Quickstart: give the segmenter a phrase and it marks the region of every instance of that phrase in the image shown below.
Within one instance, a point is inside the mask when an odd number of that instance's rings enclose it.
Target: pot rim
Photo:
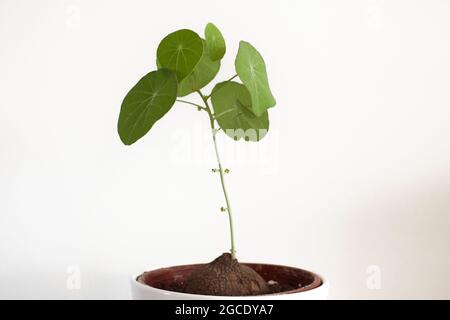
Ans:
[[[163,295],[172,296],[178,296],[186,298],[196,299],[204,297],[206,299],[211,299],[211,297],[218,299],[246,299],[258,297],[262,299],[287,295],[299,295],[319,289],[324,287],[328,287],[328,282],[320,275],[305,269],[283,265],[275,264],[257,263],[243,262],[242,264],[249,266],[256,266],[261,265],[279,268],[287,268],[299,270],[310,273],[314,278],[313,282],[308,285],[297,289],[269,294],[252,296],[224,296],[208,295],[185,293],[161,289],[138,281],[138,278],[146,272],[161,271],[165,269],[168,270],[175,267],[182,267],[189,268],[204,265],[204,263],[192,264],[178,265],[153,269],[152,270],[133,274],[131,277],[132,284],[135,285],[148,292],[155,292]]]

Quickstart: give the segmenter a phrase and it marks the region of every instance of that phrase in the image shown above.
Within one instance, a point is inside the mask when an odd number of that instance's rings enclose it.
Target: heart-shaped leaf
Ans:
[[[157,53],[157,60],[160,66],[176,72],[178,82],[180,82],[191,73],[201,58],[203,53],[203,46],[202,39],[193,31],[187,29],[183,29],[174,32],[165,37],[158,46]]]
[[[177,81],[175,72],[165,69],[161,69],[157,71],[153,71],[144,76],[128,93],[123,100],[118,122],[118,132],[122,142],[126,145],[131,145],[145,135],[151,129],[154,124],[170,110],[176,99],[177,93]]]
[[[217,84],[214,88],[211,95],[211,100],[213,105],[215,118],[222,129],[227,135],[235,140],[239,140],[242,138],[247,141],[260,141],[265,135],[269,128],[268,111],[263,112],[261,116],[257,116],[251,112],[251,96],[246,86],[236,82],[228,81]]]
[[[267,76],[265,63],[259,52],[250,44],[244,41],[240,41],[238,53],[235,62],[235,68],[238,75],[241,80],[250,92],[252,104],[252,111],[255,115],[260,116],[269,108],[275,106],[276,102],[271,92],[268,81]]]
[[[209,50],[209,52],[212,61],[220,60],[225,55],[226,49],[225,41],[219,29],[212,23],[208,23],[206,26],[204,31],[206,43]]]
[[[205,41],[203,41],[204,45],[204,49],[202,57],[192,72],[179,84],[178,89],[178,96],[185,96],[202,88],[212,81],[217,74],[220,68],[220,60],[212,61],[209,54],[209,50],[206,45]]]

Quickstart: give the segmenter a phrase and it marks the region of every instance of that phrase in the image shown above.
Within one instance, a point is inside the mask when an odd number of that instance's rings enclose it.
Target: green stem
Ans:
[[[196,104],[191,102],[179,99],[175,100],[178,102],[179,102],[192,105],[195,106],[200,109],[206,111],[206,108],[201,106],[201,105]]]
[[[226,80],[226,82],[232,81],[232,80],[238,76],[238,74],[235,74],[235,75],[230,78],[231,79]]]
[[[224,195],[227,208],[226,209],[228,216],[230,232],[231,247],[230,251],[233,259],[236,259],[236,254],[234,238],[233,220],[232,215],[232,211],[230,201],[226,190],[225,183],[224,171],[221,162],[217,144],[216,137],[216,133],[219,132],[215,128],[213,115],[211,109],[208,104],[207,97],[202,94],[200,90],[196,92],[198,92],[204,102],[205,106],[205,110],[207,111],[209,117],[212,134],[213,143],[214,143],[215,152],[218,164],[221,183],[222,188]]]

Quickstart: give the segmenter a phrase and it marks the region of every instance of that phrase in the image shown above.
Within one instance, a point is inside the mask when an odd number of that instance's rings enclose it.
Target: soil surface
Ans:
[[[157,269],[152,271],[145,272],[135,279],[141,283],[152,287],[175,292],[201,294],[208,295],[233,296],[258,295],[300,292],[313,289],[321,285],[322,282],[318,276],[308,271],[297,268],[277,265],[250,263],[240,263],[229,254],[225,253],[210,263],[206,264],[201,264],[183,265]]]
[[[183,277],[175,278],[171,281],[159,282],[157,287],[161,289],[178,292],[208,295],[237,296],[272,294],[282,292],[298,289],[298,287],[286,284],[279,283],[271,280],[267,281],[262,278],[258,273],[248,266],[241,264],[228,253],[225,253],[210,263],[204,265],[193,272],[187,279]]]

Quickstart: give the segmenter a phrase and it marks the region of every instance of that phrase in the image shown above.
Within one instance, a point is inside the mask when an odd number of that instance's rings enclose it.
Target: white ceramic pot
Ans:
[[[136,300],[164,300],[168,299],[173,300],[232,300],[236,299],[245,300],[307,300],[315,299],[320,300],[328,299],[329,284],[324,278],[316,274],[302,269],[285,266],[265,264],[259,264],[245,263],[249,266],[254,269],[267,281],[272,280],[280,282],[285,280],[291,283],[303,283],[301,288],[289,291],[274,294],[255,296],[214,296],[183,293],[161,289],[161,284],[177,281],[184,281],[191,273],[195,269],[201,266],[202,264],[177,266],[173,267],[157,269],[140,275],[136,274],[131,277],[131,282],[132,298]]]

